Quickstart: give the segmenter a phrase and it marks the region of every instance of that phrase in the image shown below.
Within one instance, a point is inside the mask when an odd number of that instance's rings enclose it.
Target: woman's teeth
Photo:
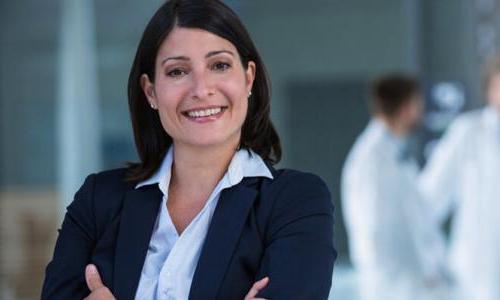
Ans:
[[[190,117],[196,118],[197,117],[206,117],[214,115],[219,113],[222,111],[222,107],[217,107],[219,108],[213,108],[201,110],[188,111],[187,114]]]

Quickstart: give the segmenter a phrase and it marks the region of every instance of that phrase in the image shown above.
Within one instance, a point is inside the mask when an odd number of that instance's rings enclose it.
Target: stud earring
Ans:
[[[248,99],[252,96],[252,92],[250,91],[248,94]]]
[[[152,103],[150,103],[151,108],[154,110],[156,110],[156,106]]]

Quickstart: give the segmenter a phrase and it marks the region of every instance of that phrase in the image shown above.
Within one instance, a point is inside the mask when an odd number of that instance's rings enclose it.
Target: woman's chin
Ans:
[[[232,139],[222,138],[207,137],[205,138],[200,138],[189,140],[181,141],[180,144],[181,144],[188,147],[199,148],[203,148],[205,149],[210,148],[237,147],[237,141],[236,143],[231,140]],[[179,144],[179,142],[174,142],[175,144]]]

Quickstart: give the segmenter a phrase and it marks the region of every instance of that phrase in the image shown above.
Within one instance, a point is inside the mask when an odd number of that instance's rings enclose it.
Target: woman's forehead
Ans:
[[[228,40],[206,30],[195,28],[174,27],[174,28],[165,39],[160,46],[158,53],[159,58],[164,59],[166,55],[174,57],[179,56],[187,56],[189,57],[195,55],[205,56],[215,51],[226,52],[229,54],[232,53],[236,56],[238,54],[235,46]]]

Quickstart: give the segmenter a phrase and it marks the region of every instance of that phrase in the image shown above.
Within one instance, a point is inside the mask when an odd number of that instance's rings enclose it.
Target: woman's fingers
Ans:
[[[85,270],[85,276],[88,287],[91,292],[92,292],[100,288],[104,287],[104,285],[99,274],[96,266],[92,264],[87,265],[87,266]]]
[[[116,300],[109,289],[104,285],[101,278],[99,274],[96,265],[90,264],[86,266],[85,272],[85,276],[88,287],[91,292],[89,296],[84,300]]]
[[[266,299],[259,298],[255,298],[259,291],[267,285],[269,281],[269,279],[268,277],[264,277],[264,278],[254,283],[253,285],[245,297],[244,300],[256,300],[260,299],[264,300]]]

